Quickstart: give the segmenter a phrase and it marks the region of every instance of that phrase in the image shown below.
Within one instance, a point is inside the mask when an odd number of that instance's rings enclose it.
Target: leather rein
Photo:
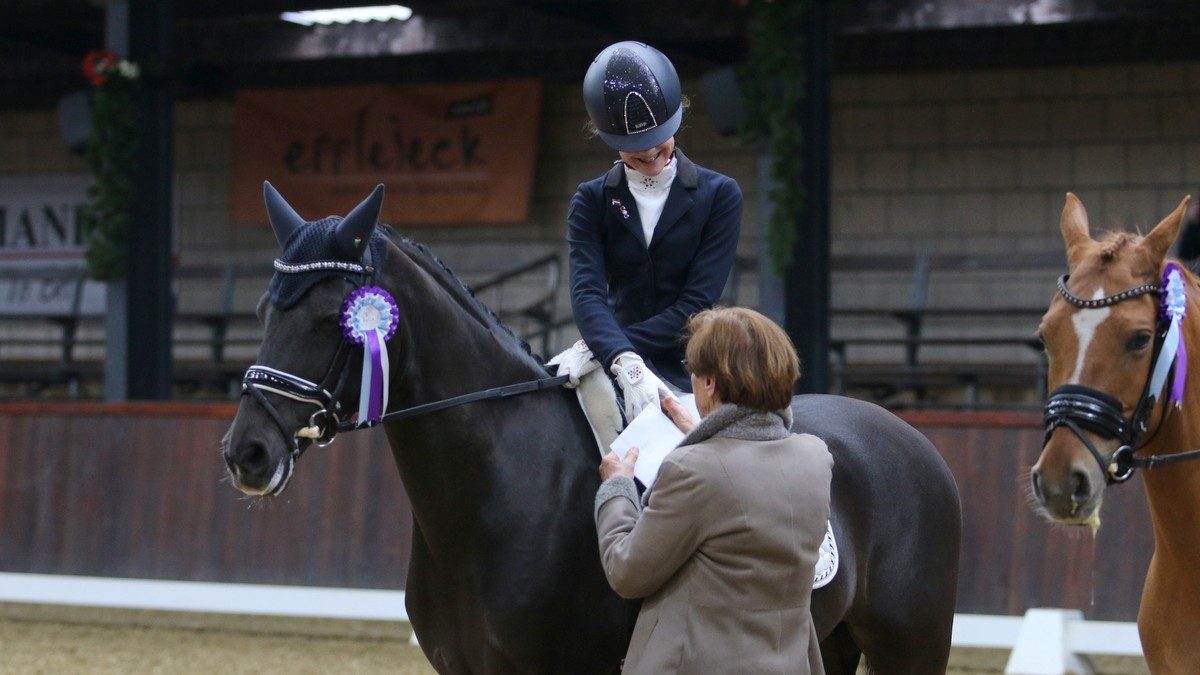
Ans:
[[[1075,434],[1097,461],[1108,484],[1121,483],[1129,479],[1136,469],[1150,469],[1200,458],[1200,449],[1165,455],[1138,456],[1134,454],[1144,446],[1150,418],[1162,389],[1152,384],[1158,360],[1163,357],[1163,347],[1168,331],[1168,324],[1161,312],[1157,315],[1152,364],[1138,402],[1129,418],[1124,417],[1122,405],[1115,397],[1093,388],[1075,384],[1062,385],[1051,392],[1044,409],[1045,430],[1044,445],[1048,443],[1053,430],[1063,425]],[[1066,285],[1070,275],[1062,275],[1058,280],[1058,292],[1069,304],[1080,309],[1095,309],[1107,307],[1147,294],[1160,294],[1164,292],[1161,284],[1147,284],[1131,288],[1114,295],[1099,299],[1087,300],[1072,294]],[[1118,440],[1121,444],[1107,461],[1087,435],[1085,429],[1105,438]],[[1168,405],[1154,433],[1161,429],[1171,409]]]
[[[343,337],[320,384],[272,367],[256,364],[250,366],[244,376],[241,395],[251,397],[262,406],[291,445],[290,452],[293,460],[298,459],[309,446],[308,440],[322,448],[332,443],[338,433],[370,428],[385,422],[397,421],[479,401],[500,399],[560,386],[568,381],[569,375],[558,375],[487,389],[385,413],[379,419],[366,421],[344,420],[340,399],[350,372],[348,365],[351,352],[356,347],[347,338]],[[368,248],[363,264],[327,261],[295,265],[276,260],[274,266],[277,273],[289,274],[326,270],[334,270],[343,273],[343,277],[357,288],[373,283],[376,271],[370,263]],[[265,391],[299,402],[316,406],[317,410],[309,417],[308,424],[297,429],[290,428],[274,405],[265,397]],[[336,377],[331,393],[324,383]]]

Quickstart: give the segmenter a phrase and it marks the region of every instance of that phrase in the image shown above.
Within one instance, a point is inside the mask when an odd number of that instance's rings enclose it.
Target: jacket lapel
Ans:
[[[650,248],[655,245],[675,226],[691,207],[694,201],[694,194],[698,186],[696,166],[676,147],[675,158],[678,163],[676,177],[672,184],[660,218],[654,229]]]
[[[630,191],[625,180],[624,165],[619,160],[606,175],[605,184],[605,195],[607,203],[603,206],[612,212],[617,220],[624,224],[642,245],[644,249],[648,248],[634,197]]]

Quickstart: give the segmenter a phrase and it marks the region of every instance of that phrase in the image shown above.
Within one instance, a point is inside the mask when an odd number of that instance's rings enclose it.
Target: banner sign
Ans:
[[[541,84],[533,79],[477,83],[243,90],[236,94],[234,163],[231,220],[236,223],[266,223],[261,184],[269,179],[301,216],[309,220],[350,211],[380,182],[387,187],[380,221],[395,225],[514,223],[526,220],[536,156],[541,102]]]
[[[79,212],[93,178],[87,174],[0,175],[0,315],[27,316],[71,313],[77,308],[98,313],[104,306],[104,284],[85,279],[84,245]]]

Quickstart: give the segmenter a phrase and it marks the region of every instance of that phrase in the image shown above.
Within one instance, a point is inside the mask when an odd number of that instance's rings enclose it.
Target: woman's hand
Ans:
[[[634,469],[639,452],[638,447],[631,447],[623,460],[618,456],[616,452],[610,452],[604,456],[599,468],[601,479],[604,480],[617,476],[634,477]]]
[[[696,421],[691,416],[689,410],[680,403],[677,399],[664,397],[661,401],[661,407],[663,411],[684,434],[690,433],[696,425]]]

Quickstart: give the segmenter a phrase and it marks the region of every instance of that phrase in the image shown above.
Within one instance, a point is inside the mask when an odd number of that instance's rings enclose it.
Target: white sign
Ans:
[[[80,221],[80,210],[93,179],[89,174],[34,174],[16,176],[0,174],[0,314],[15,315],[70,314],[77,308],[85,313],[101,313],[105,307],[104,285],[90,280],[80,281],[85,273],[83,232]],[[37,270],[48,270],[45,276],[38,276]]]
[[[0,264],[7,266],[9,262],[56,262],[71,261],[81,265],[84,248],[79,212],[93,178],[86,174],[41,174],[13,176],[0,174]]]

